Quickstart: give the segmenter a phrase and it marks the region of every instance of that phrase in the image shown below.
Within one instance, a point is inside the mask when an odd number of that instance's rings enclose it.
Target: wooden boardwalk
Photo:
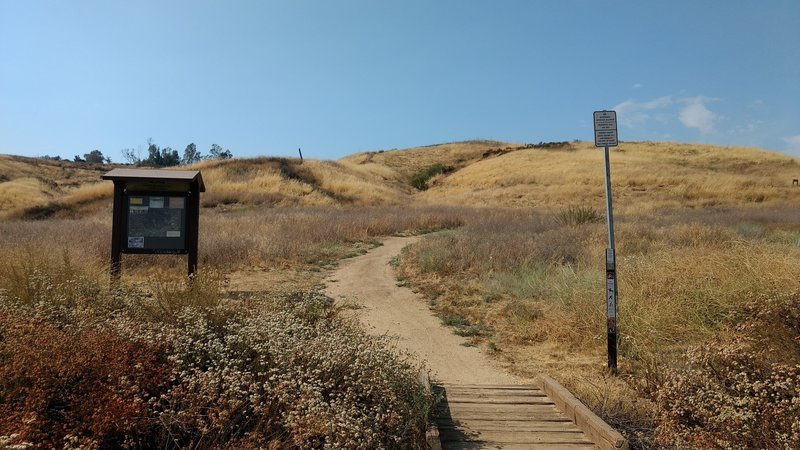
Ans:
[[[433,391],[443,397],[436,410],[436,420],[443,449],[512,449],[587,450],[596,448],[592,441],[566,416],[558,410],[554,402],[539,387],[516,385],[433,385]]]

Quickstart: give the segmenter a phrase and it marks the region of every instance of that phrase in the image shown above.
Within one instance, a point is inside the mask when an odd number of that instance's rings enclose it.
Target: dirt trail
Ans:
[[[418,237],[392,237],[383,241],[383,246],[371,250],[368,254],[345,261],[326,281],[326,293],[337,301],[351,301],[363,307],[355,311],[367,331],[376,335],[386,334],[395,337],[397,346],[410,351],[426,362],[434,381],[446,384],[519,384],[524,381],[509,374],[488,358],[478,348],[462,346],[467,340],[456,335],[436,318],[428,308],[424,299],[405,287],[399,287],[389,262],[392,257],[399,254],[403,247],[417,241]]]

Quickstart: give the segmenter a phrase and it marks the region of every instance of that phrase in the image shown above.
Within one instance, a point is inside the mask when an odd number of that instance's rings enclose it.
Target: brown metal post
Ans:
[[[198,181],[195,181],[191,183],[187,209],[187,218],[188,222],[187,231],[188,261],[188,275],[191,279],[197,270],[198,252],[199,219],[200,201],[200,190]]]
[[[113,282],[120,277],[121,269],[121,249],[124,215],[123,195],[124,191],[124,182],[120,181],[114,181],[114,196],[113,205],[112,228],[111,262],[110,271]]]

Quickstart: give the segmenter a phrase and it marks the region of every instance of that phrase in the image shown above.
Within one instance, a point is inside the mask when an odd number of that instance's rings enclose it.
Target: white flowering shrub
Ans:
[[[242,441],[264,446],[267,439],[280,442],[281,446],[304,448],[404,448],[421,446],[431,399],[415,377],[420,368],[398,358],[387,343],[368,337],[357,327],[343,323],[338,319],[308,313],[321,310],[319,303],[329,305],[329,299],[319,294],[312,294],[290,300],[274,301],[260,314],[242,311],[219,326],[195,309],[185,309],[171,335],[173,351],[170,357],[180,382],[162,397],[163,410],[161,418],[173,436],[183,436],[187,445],[201,439],[211,442]]]
[[[683,367],[668,370],[655,393],[654,398],[659,408],[659,418],[656,433],[657,442],[666,447],[710,449],[739,449],[743,448],[800,449],[800,296],[792,294],[783,296],[760,298],[750,303],[738,326],[733,329],[729,338],[689,349]]]
[[[23,297],[11,289],[0,290],[0,435],[5,448],[361,448],[365,449],[424,448],[424,435],[433,398],[416,378],[421,368],[392,348],[387,341],[367,336],[359,327],[340,318],[330,299],[319,293],[296,294],[284,297],[229,301],[213,291],[219,280],[200,276],[191,285],[158,285],[151,291],[124,285],[114,291],[70,288],[70,300],[51,303],[41,294]],[[48,282],[48,292],[62,299],[62,284]],[[195,304],[190,300],[194,294],[203,297]],[[84,292],[93,292],[97,298],[87,297]]]

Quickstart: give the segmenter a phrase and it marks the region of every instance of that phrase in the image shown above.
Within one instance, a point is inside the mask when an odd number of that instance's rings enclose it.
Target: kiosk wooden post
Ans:
[[[197,270],[200,193],[206,191],[200,171],[159,170],[149,169],[114,169],[101,177],[114,182],[114,198],[112,228],[111,265],[110,270],[113,279],[119,278],[122,268],[121,254],[125,253],[140,254],[186,254],[188,274],[191,278]]]

